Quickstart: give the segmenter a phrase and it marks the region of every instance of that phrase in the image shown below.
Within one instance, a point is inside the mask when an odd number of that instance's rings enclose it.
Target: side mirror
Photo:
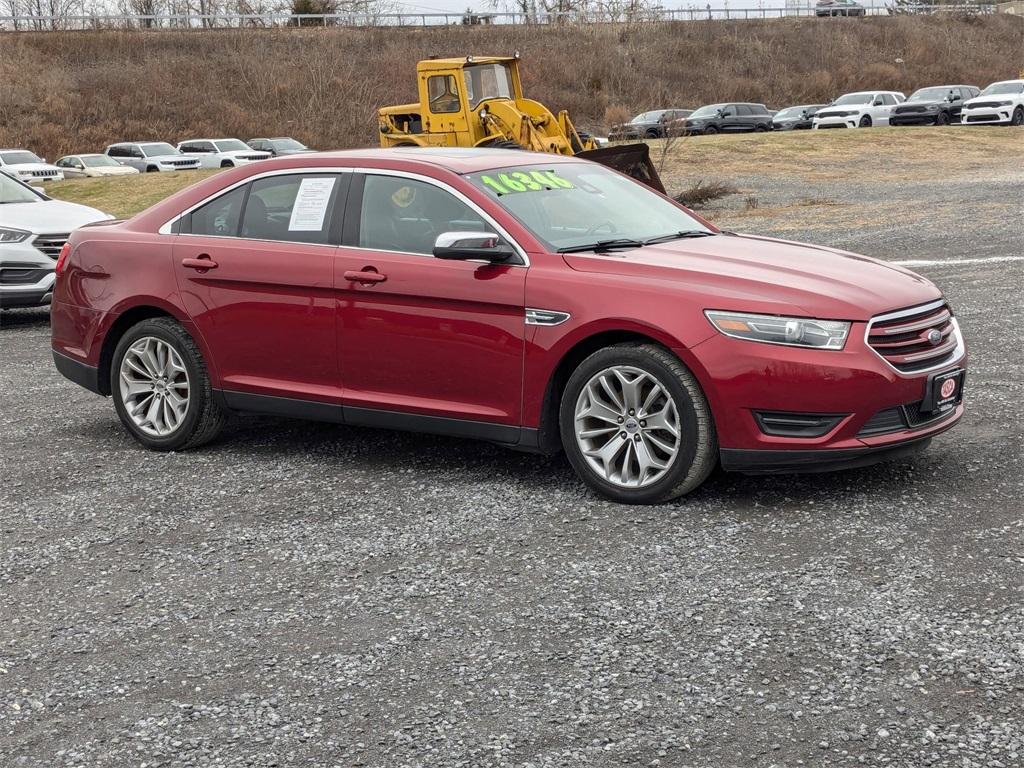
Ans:
[[[880,100],[877,100],[873,102],[873,106],[882,106],[883,104],[884,103]]]
[[[510,246],[500,243],[499,235],[488,232],[454,231],[440,234],[436,239],[432,252],[434,257],[447,260],[467,260],[482,259],[494,262],[505,262],[515,254]]]
[[[81,170],[84,170],[84,165],[81,163],[74,163],[72,166],[73,168]]]

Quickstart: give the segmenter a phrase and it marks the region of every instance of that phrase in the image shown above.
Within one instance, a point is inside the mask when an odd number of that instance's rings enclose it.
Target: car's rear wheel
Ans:
[[[859,126],[863,128],[871,127],[872,123],[871,117],[867,115],[863,115],[859,122]]]
[[[707,135],[711,135],[719,133],[717,127],[713,126],[708,126],[703,129],[703,133]]]
[[[674,354],[654,343],[613,345],[595,352],[585,359],[569,378],[561,400],[560,427],[562,442],[571,464],[586,484],[596,491],[619,502],[641,504],[667,501],[694,490],[707,478],[717,462],[717,438],[711,411],[696,378]]]
[[[1014,111],[1011,118],[1011,125],[1017,126],[1024,125],[1024,107],[1018,106]]]
[[[140,442],[153,450],[170,451],[195,447],[213,439],[225,423],[225,415],[213,399],[210,379],[199,349],[187,331],[173,318],[161,317],[145,320],[131,327],[119,341],[114,352],[111,370],[111,389],[116,412],[127,429]]]

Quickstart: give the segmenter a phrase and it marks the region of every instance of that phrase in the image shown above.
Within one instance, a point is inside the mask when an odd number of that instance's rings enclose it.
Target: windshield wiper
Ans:
[[[622,238],[618,239],[603,240],[595,243],[566,247],[558,249],[557,253],[567,253],[586,252],[590,251],[597,252],[602,252],[622,248],[636,248],[644,246],[646,242],[633,239]]]
[[[709,231],[699,230],[691,230],[687,231],[681,231],[661,236],[650,238],[643,241],[643,245],[649,245],[667,242],[674,240],[681,239],[711,236],[717,234]]]

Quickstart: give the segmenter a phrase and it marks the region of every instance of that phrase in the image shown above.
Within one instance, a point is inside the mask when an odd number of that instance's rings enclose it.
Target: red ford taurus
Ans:
[[[957,321],[940,291],[922,276],[866,257],[810,245],[725,233],[661,195],[607,168],[582,160],[520,151],[416,148],[315,154],[270,160],[210,177],[126,221],[87,226],[74,232],[60,257],[52,306],[52,343],[55,365],[68,379],[112,400],[127,431],[152,450],[182,450],[211,441],[231,412],[261,413],[477,438],[531,451],[563,451],[586,484],[619,502],[648,503],[671,499],[697,488],[719,462],[725,470],[758,473],[841,469],[912,454],[962,418],[966,349]]]

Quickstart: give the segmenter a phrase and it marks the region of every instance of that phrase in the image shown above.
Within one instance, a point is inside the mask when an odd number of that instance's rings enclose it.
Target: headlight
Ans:
[[[707,310],[705,315],[718,331],[729,337],[764,343],[801,347],[809,347],[832,350],[842,350],[850,328],[849,322],[773,316],[721,311]]]
[[[0,243],[12,243],[23,242],[33,235],[31,232],[5,227],[0,227]]]
[[[1011,106],[1014,102],[1010,100],[1007,100],[998,102],[999,107],[1000,106]]]

